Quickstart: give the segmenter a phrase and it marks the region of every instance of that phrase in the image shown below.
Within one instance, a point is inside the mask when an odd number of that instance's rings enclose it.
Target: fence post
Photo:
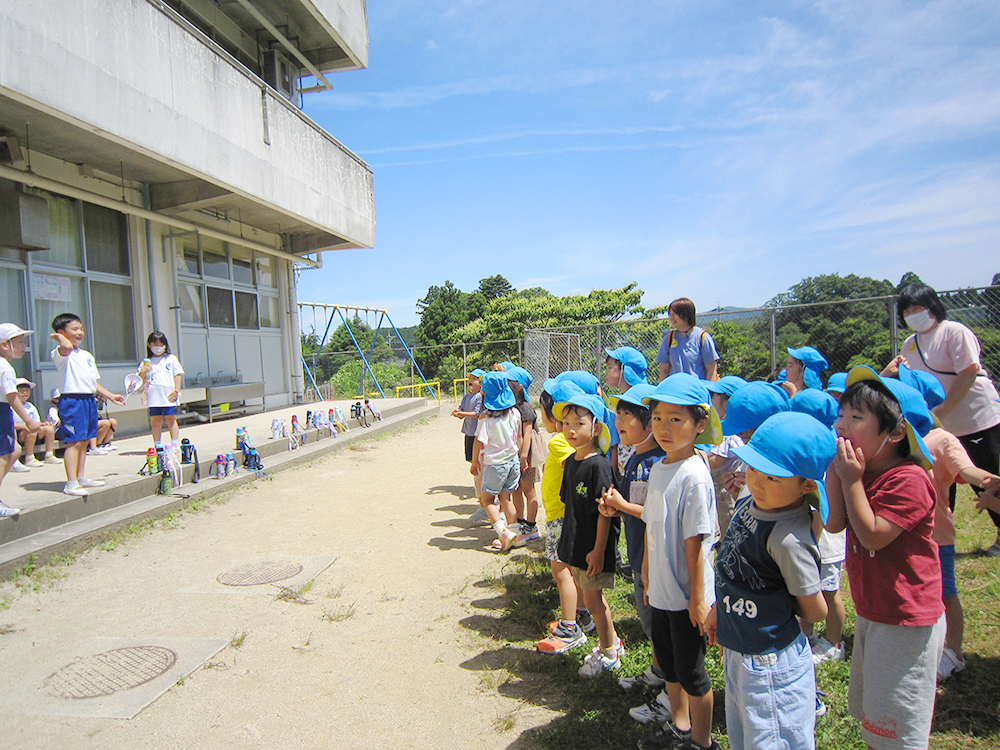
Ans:
[[[523,338],[518,337],[517,341],[518,347],[518,364],[523,367],[523,353],[522,348]]]
[[[897,312],[898,298],[893,298],[890,305],[890,323],[891,349],[893,358],[897,357],[899,352],[898,337],[898,323]]]
[[[602,358],[601,356],[603,347],[602,346],[602,328],[600,323],[595,325],[595,360],[598,377],[600,377]]]
[[[466,343],[463,342],[462,345],[463,377],[468,376],[467,358]]]
[[[773,375],[777,369],[777,355],[776,332],[776,310],[772,309],[770,312],[770,338],[771,360],[771,374]]]

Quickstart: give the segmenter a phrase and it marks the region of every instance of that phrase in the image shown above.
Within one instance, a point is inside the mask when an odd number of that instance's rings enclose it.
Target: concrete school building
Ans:
[[[145,339],[152,330],[163,330],[186,371],[182,402],[191,410],[225,403],[271,408],[295,403],[303,393],[294,269],[321,266],[325,251],[373,247],[376,226],[371,168],[301,111],[302,97],[331,87],[328,74],[365,68],[368,56],[366,0],[6,0],[0,4],[0,318],[36,331],[16,371],[38,384],[32,399],[44,415],[57,374],[49,356],[52,318],[65,311],[80,315],[88,333],[83,347],[95,353],[105,387],[121,393],[123,379],[145,355]],[[147,415],[136,395],[126,408],[109,407],[125,431],[146,430]]]

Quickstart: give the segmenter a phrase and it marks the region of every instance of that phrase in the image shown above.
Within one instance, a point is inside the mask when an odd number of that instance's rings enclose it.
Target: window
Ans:
[[[280,324],[278,312],[278,298],[276,297],[262,295],[258,298],[260,325],[261,328],[279,328]]]
[[[269,256],[263,255],[257,255],[257,273],[258,285],[264,287],[277,288],[277,281],[275,271],[275,259]]]
[[[196,238],[193,245],[186,242],[176,251],[177,265],[178,273],[201,276],[201,268],[200,255],[197,244]]]
[[[77,201],[38,190],[26,188],[26,192],[43,197],[48,202],[50,241],[50,249],[33,252],[33,260],[48,263],[82,269],[82,246],[80,232],[80,218],[77,206]]]
[[[231,252],[233,272],[233,279],[236,283],[250,286],[254,286],[254,275],[253,252],[248,249],[235,246],[231,246]]]
[[[233,293],[231,290],[212,287],[207,287],[208,316],[210,327],[225,327],[234,328]]]
[[[96,205],[83,203],[84,235],[88,270],[105,273],[127,276],[130,272],[127,239],[127,221],[124,214]]]
[[[205,320],[201,286],[187,283],[179,283],[178,288],[181,323],[195,324],[204,327]]]
[[[57,315],[71,311],[86,321],[85,279],[81,276],[66,276],[34,272],[31,277],[32,293],[34,300],[36,333],[33,337],[40,364],[51,362],[50,353],[54,346],[54,341],[48,337],[51,332],[51,323]],[[89,338],[85,338],[83,348],[90,349]],[[88,334],[94,333],[88,330]]]
[[[90,281],[90,295],[94,308],[100,310],[100,319],[95,313],[93,330],[89,332],[92,344],[92,351],[98,362],[122,362],[135,360],[135,338],[134,319],[132,313],[132,287],[120,284]]]
[[[204,276],[221,279],[230,279],[226,244],[219,240],[202,236],[200,239],[202,252],[202,267]]]

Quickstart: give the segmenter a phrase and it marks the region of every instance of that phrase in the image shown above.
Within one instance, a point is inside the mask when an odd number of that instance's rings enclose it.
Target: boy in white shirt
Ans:
[[[24,465],[32,468],[42,466],[44,462],[37,459],[34,454],[37,440],[41,438],[45,447],[44,463],[60,463],[54,455],[54,426],[48,422],[42,422],[39,413],[36,408],[29,400],[35,384],[24,378],[17,378],[16,385],[18,396],[27,414],[40,425],[37,431],[31,431],[18,414],[14,413],[14,427],[24,445]]]
[[[93,355],[80,347],[85,335],[83,324],[79,317],[71,313],[63,313],[51,322],[54,333],[49,336],[59,345],[49,354],[59,371],[61,395],[59,409],[62,433],[67,443],[64,458],[67,480],[62,492],[69,495],[84,496],[89,494],[87,488],[104,486],[105,482],[87,478],[84,473],[88,445],[91,439],[97,437],[98,415],[95,397],[97,393],[119,405],[125,406],[125,398],[102,387],[98,382],[100,375]]]
[[[13,413],[17,413],[24,421],[29,430],[37,430],[39,423],[28,414],[18,397],[16,383],[16,374],[9,360],[18,359],[23,356],[25,348],[25,337],[32,332],[11,323],[2,323],[0,327],[0,388],[7,400],[7,404],[0,403],[0,483],[17,460],[20,451],[16,439],[13,423]],[[0,501],[0,518],[20,515],[20,509],[7,506]]]

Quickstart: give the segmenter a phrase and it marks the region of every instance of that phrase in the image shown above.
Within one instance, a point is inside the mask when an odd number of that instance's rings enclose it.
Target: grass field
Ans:
[[[618,576],[616,588],[607,594],[619,633],[628,650],[619,674],[586,681],[577,675],[578,666],[597,640],[560,656],[543,655],[534,650],[535,642],[545,635],[547,623],[558,616],[558,598],[546,561],[534,553],[512,555],[500,576],[486,582],[498,595],[490,608],[498,606],[503,614],[489,634],[498,641],[498,648],[487,655],[496,689],[504,695],[561,712],[562,716],[522,738],[526,745],[547,750],[584,750],[588,748],[631,748],[651,728],[632,721],[627,710],[650,699],[652,692],[626,692],[618,686],[617,677],[638,674],[649,665],[649,648],[635,612],[631,584]],[[996,531],[986,515],[976,515],[969,488],[961,488],[956,513],[958,530],[957,559],[958,586],[965,613],[965,647],[967,663],[966,671],[939,685],[931,747],[946,750],[993,750],[1000,746],[1000,560],[985,556],[982,551],[994,542]],[[848,714],[846,706],[849,666],[847,662],[826,663],[817,668],[818,687],[827,693],[828,714],[817,722],[817,747],[826,750],[864,750],[858,725]],[[721,746],[726,747],[723,677],[717,650],[711,649],[709,667],[715,693],[715,735]],[[845,574],[844,591],[849,616],[845,636],[849,654],[853,640],[854,613]],[[497,717],[496,730],[507,731],[514,726],[514,717]]]

